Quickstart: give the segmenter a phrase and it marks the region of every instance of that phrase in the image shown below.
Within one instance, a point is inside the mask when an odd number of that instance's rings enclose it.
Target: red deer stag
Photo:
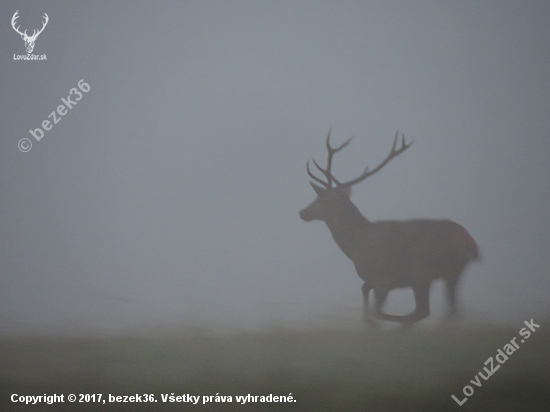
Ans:
[[[322,168],[313,158],[314,165],[326,176],[326,182],[312,173],[307,162],[307,171],[310,177],[323,186],[310,182],[317,195],[316,200],[300,212],[300,217],[305,221],[320,220],[326,223],[336,243],[347,257],[354,263],[358,275],[364,282],[362,289],[364,304],[364,313],[367,321],[373,322],[369,315],[369,291],[374,289],[375,305],[375,316],[380,319],[398,322],[406,325],[414,323],[429,315],[429,294],[432,281],[441,277],[446,283],[450,308],[449,318],[456,314],[456,289],[458,280],[466,265],[471,261],[479,258],[479,254],[477,244],[464,227],[450,220],[419,219],[400,221],[393,220],[373,222],[364,217],[350,199],[352,185],[359,183],[379,171],[394,158],[409,148],[412,143],[407,144],[402,134],[401,147],[397,148],[398,133],[396,133],[391,151],[381,163],[370,171],[368,166],[360,176],[343,184],[333,176],[331,169],[334,154],[348,145],[352,138],[335,148],[330,145],[330,130],[326,140],[328,155],[326,168]],[[385,314],[380,312],[389,292],[395,288],[412,287],[415,300],[415,310],[409,314],[401,316]]]

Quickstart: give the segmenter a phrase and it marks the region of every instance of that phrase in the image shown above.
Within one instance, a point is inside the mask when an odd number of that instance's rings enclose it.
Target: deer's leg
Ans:
[[[430,286],[431,282],[428,282],[413,286],[413,291],[415,299],[415,310],[409,315],[406,316],[409,318],[407,323],[414,323],[428,316],[430,312],[429,306],[430,290]]]
[[[364,283],[362,287],[363,301],[363,318],[365,322],[372,326],[376,325],[375,324],[374,319],[369,306],[369,295],[371,288],[371,286],[366,283]]]
[[[452,319],[456,318],[457,313],[456,306],[456,290],[459,277],[460,273],[456,276],[450,277],[445,279],[446,285],[447,295],[449,303],[449,309],[447,317],[448,319]]]
[[[389,293],[389,290],[385,289],[374,289],[374,293],[376,301],[376,305],[375,306],[377,315],[379,314],[386,300]]]
[[[419,321],[429,315],[429,302],[430,282],[418,284],[412,286],[415,299],[415,310],[411,313],[407,315],[391,315],[378,312],[378,318],[384,320],[397,322],[405,325],[409,325]]]

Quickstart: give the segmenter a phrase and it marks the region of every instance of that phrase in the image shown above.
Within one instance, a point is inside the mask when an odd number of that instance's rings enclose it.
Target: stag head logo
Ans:
[[[44,12],[44,20],[42,28],[39,30],[33,30],[33,34],[31,36],[27,35],[27,29],[23,32],[19,31],[19,26],[16,27],[16,21],[19,16],[17,10],[13,15],[11,23],[13,28],[17,33],[21,35],[22,38],[25,42],[25,47],[28,54],[32,54],[35,44],[35,42],[40,33],[43,31],[47,24],[49,19],[48,15]]]

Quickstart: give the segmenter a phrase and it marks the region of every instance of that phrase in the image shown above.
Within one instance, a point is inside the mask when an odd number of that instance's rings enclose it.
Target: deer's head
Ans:
[[[32,53],[34,48],[36,39],[46,26],[49,20],[48,14],[44,13],[44,18],[45,20],[41,29],[37,31],[38,30],[33,30],[33,34],[30,36],[27,35],[26,30],[23,32],[19,31],[19,26],[16,27],[16,21],[18,18],[18,10],[13,15],[11,23],[14,30],[21,35],[22,38],[25,42],[25,47],[28,54]]]
[[[391,150],[387,157],[377,166],[372,171],[367,167],[361,175],[354,179],[343,183],[336,179],[331,171],[333,155],[341,150],[349,144],[354,137],[350,138],[341,145],[335,148],[330,145],[330,137],[331,131],[329,130],[326,141],[328,156],[326,168],[322,168],[313,158],[313,164],[326,176],[326,181],[319,178],[310,171],[308,159],[307,166],[307,173],[313,180],[321,185],[311,182],[310,183],[317,195],[316,199],[304,209],[300,211],[300,216],[304,221],[321,220],[326,222],[340,213],[355,207],[350,200],[351,191],[351,187],[377,172],[381,169],[392,159],[408,149],[413,142],[406,145],[404,135],[402,135],[401,146],[397,149],[398,136],[398,132],[396,133]]]
[[[316,199],[304,209],[299,212],[301,217],[304,221],[321,220],[327,222],[336,211],[345,210],[349,208],[351,191],[351,187],[343,188],[338,187],[326,188],[320,186],[312,182],[309,182],[317,195]]]

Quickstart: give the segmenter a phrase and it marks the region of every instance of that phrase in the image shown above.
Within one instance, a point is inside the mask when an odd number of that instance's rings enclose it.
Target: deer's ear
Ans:
[[[326,189],[322,188],[322,187],[317,185],[312,182],[310,182],[310,184],[318,196],[322,195],[325,191],[326,193]]]
[[[352,191],[352,190],[351,186],[347,186],[342,189],[342,190],[344,194],[348,197],[351,197]]]

